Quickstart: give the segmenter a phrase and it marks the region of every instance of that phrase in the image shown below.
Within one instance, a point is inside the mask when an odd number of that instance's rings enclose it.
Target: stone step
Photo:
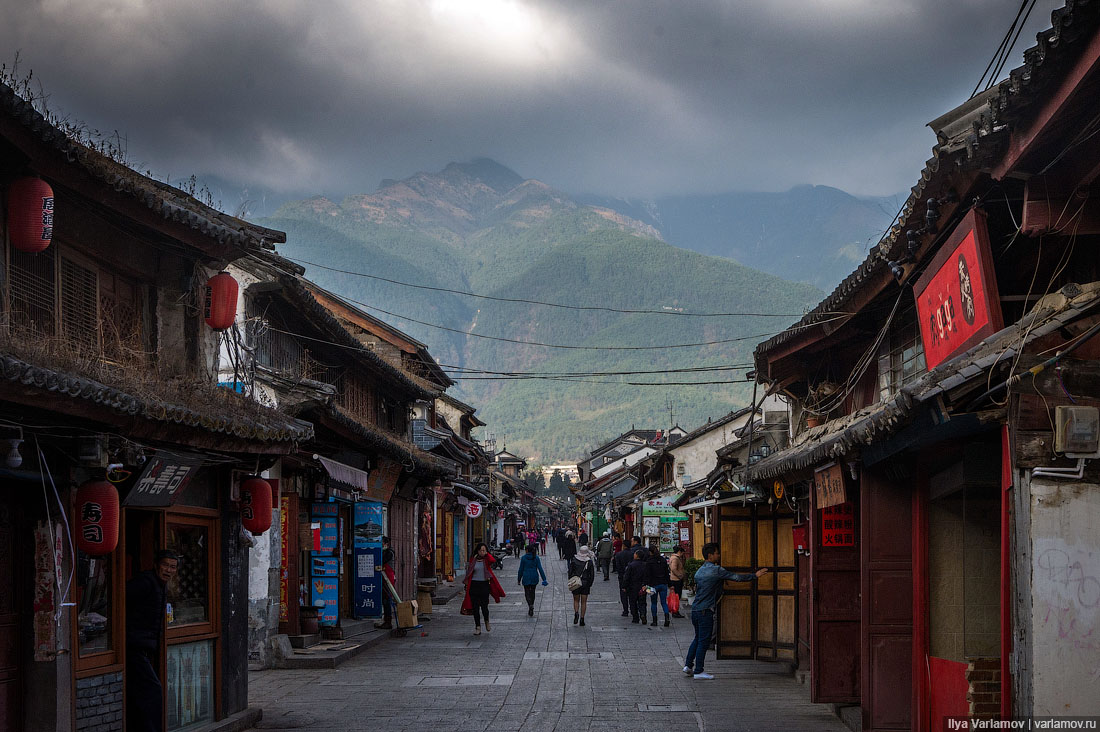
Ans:
[[[293,648],[307,648],[318,644],[323,641],[320,633],[315,634],[301,635],[291,635],[288,637]]]

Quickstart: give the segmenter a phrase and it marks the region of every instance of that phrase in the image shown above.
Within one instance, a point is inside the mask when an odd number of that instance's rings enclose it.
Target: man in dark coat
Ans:
[[[577,553],[577,544],[572,532],[568,531],[561,542],[561,546],[563,554],[563,558],[568,561],[571,561]]]
[[[646,560],[646,551],[639,546],[634,548],[633,559],[627,567],[625,572],[624,579],[632,618],[631,623],[644,625],[647,623],[646,616],[646,597],[639,595],[646,584],[649,576],[649,570]]]
[[[630,615],[629,604],[629,600],[625,583],[625,572],[633,557],[633,548],[626,547],[614,555],[612,562],[619,581],[620,597],[623,609],[622,613],[622,617],[626,617]]]
[[[133,732],[163,732],[164,726],[162,683],[156,672],[159,661],[159,651],[163,640],[166,615],[166,586],[178,570],[179,556],[172,551],[162,550],[155,553],[154,569],[141,572],[128,581],[126,587],[126,639],[127,729]]]

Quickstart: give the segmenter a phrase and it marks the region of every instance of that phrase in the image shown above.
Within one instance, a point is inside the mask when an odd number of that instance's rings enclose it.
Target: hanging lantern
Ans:
[[[117,546],[120,508],[118,493],[114,485],[105,480],[87,481],[78,488],[76,496],[76,509],[77,529],[76,542],[79,549],[91,556],[100,556],[111,553]]]
[[[15,180],[10,186],[8,193],[8,219],[9,236],[12,246],[18,250],[29,253],[38,253],[48,248],[52,240],[54,224],[54,195],[51,187],[42,179],[35,177],[26,177]]]
[[[267,481],[257,477],[250,477],[243,482],[240,489],[240,507],[243,527],[255,535],[260,535],[270,528],[272,521],[272,487]]]
[[[238,294],[238,282],[227,272],[223,271],[209,280],[205,287],[204,318],[209,327],[216,331],[223,331],[232,326],[235,320]]]

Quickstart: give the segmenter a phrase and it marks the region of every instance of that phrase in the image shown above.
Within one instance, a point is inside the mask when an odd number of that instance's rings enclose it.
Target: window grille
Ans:
[[[67,257],[62,257],[60,264],[60,313],[61,331],[65,340],[86,352],[99,353],[99,338],[98,285],[96,272]]]
[[[38,254],[29,254],[12,249],[10,263],[10,322],[14,331],[50,337],[55,336],[56,302],[55,248],[51,247]]]
[[[144,320],[143,296],[140,286],[120,276],[100,271],[99,276],[100,308],[102,351],[105,357],[113,360],[132,359],[144,360],[146,355],[144,334],[146,330]]]
[[[923,346],[918,325],[915,318],[915,311],[909,310],[899,318],[897,327],[888,335],[885,348],[880,353],[878,360],[879,386],[880,396],[883,400],[891,398],[899,392],[902,387],[916,380],[927,371]]]

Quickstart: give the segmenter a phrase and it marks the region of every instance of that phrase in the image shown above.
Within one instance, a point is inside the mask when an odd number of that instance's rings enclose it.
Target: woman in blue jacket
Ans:
[[[527,546],[526,554],[521,558],[518,569],[518,583],[523,585],[528,606],[528,615],[533,617],[533,608],[535,597],[535,591],[541,575],[543,587],[548,584],[540,559],[537,555],[538,545],[533,543]]]

